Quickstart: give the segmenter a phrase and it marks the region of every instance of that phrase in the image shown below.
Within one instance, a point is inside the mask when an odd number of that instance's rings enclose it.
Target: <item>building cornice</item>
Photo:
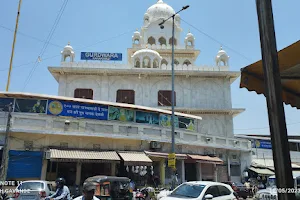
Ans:
[[[69,75],[80,75],[115,76],[145,76],[166,77],[171,77],[170,70],[155,69],[133,68],[116,69],[112,68],[97,68],[75,67],[48,67],[48,69],[57,81],[59,81],[59,77],[66,74]],[[223,78],[230,79],[231,84],[240,76],[240,72],[230,71],[212,71],[190,70],[175,70],[175,74],[178,78],[178,76],[183,76],[187,78],[191,77],[206,78]]]
[[[176,107],[175,106],[175,111],[187,114],[200,115],[206,114],[217,115],[231,115],[234,117],[240,114],[246,110],[242,108],[223,109],[208,109],[194,108]],[[171,107],[159,107],[167,110],[171,110]]]

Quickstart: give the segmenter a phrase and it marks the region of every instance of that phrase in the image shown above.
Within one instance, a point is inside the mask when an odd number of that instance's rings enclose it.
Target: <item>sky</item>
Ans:
[[[85,1],[81,0],[69,0],[55,28],[52,28],[65,0],[46,1],[34,0],[22,0],[17,38],[9,91],[14,92],[23,92],[38,93],[54,95],[58,95],[58,84],[48,70],[48,66],[59,66],[61,58],[60,52],[69,41],[74,48],[76,55],[75,61],[80,61],[80,51],[107,52],[119,52],[123,54],[123,62],[127,63],[127,48],[130,48],[132,43],[131,38],[134,31],[142,26],[144,13],[157,0],[111,0],[107,1],[91,0]],[[218,0],[201,1],[197,0],[163,0],[176,10],[180,10],[185,5],[191,6],[180,14],[182,20],[181,24],[183,31],[181,36],[183,41],[184,37],[190,29],[196,38],[194,46],[201,51],[196,64],[200,66],[207,65],[214,65],[214,59],[221,45],[230,57],[229,63],[231,71],[240,71],[240,69],[261,59],[261,54],[259,33],[255,0],[228,0],[224,1]],[[239,88],[239,78],[231,86],[233,108],[246,108],[244,112],[234,118],[234,134],[269,134],[268,116],[265,96]],[[300,5],[300,0],[283,1],[279,0],[272,0],[277,44],[277,49],[279,50],[299,40],[300,32],[298,9]],[[5,0],[0,9],[0,91],[5,91],[18,6],[18,0]],[[287,105],[285,110],[288,135],[300,134],[300,111]],[[45,43],[50,33],[53,33],[49,44]],[[40,62],[36,62],[40,56]]]

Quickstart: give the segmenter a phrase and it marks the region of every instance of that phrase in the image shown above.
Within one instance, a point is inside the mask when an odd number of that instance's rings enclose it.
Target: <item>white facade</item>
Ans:
[[[163,90],[171,90],[171,57],[172,19],[165,23],[162,30],[158,24],[163,20],[175,13],[175,11],[161,0],[148,9],[144,16],[144,23],[140,31],[133,32],[132,41],[132,48],[128,48],[127,63],[123,64],[95,62],[74,62],[75,52],[69,43],[62,52],[62,61],[60,67],[49,67],[49,70],[59,83],[59,96],[74,97],[74,93],[75,89],[93,89],[93,99],[103,101],[116,102],[117,90],[134,90],[135,94],[135,104],[151,107],[158,107],[164,109],[170,109],[170,107],[158,106],[158,91]],[[240,73],[231,71],[229,65],[229,57],[222,47],[216,55],[215,66],[197,66],[194,64],[201,51],[196,49],[194,44],[195,38],[191,32],[187,34],[184,41],[180,41],[180,36],[182,32],[180,25],[180,17],[178,14],[175,18],[175,73],[176,111],[201,116],[203,119],[198,126],[196,138],[209,137],[234,138],[233,131],[233,117],[245,110],[232,108],[231,93],[231,83],[237,79]],[[241,165],[240,170],[243,171],[246,166],[250,164],[249,149],[245,145],[239,149],[234,148],[235,144],[232,139],[232,148],[229,148],[223,152],[222,147],[213,150],[214,153],[222,152],[229,161],[232,154],[236,155],[238,160],[237,164]],[[207,147],[207,143],[199,143],[195,144],[200,152]],[[214,143],[224,144],[221,140],[215,139]],[[68,55],[71,58],[69,62],[65,62]],[[242,163],[241,157],[245,158]]]

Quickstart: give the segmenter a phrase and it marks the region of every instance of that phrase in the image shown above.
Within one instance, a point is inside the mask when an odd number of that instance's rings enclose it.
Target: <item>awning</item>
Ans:
[[[168,153],[156,152],[145,151],[146,154],[151,157],[156,157],[168,159]],[[176,154],[176,159],[182,160],[187,159],[187,155],[185,154]]]
[[[50,155],[45,157],[47,157],[52,161],[74,162],[76,162],[80,160],[80,162],[119,162],[120,160],[119,156],[118,155],[115,151],[107,151],[103,152],[97,151],[74,150],[64,150],[54,149],[50,149]]]
[[[188,154],[189,157],[197,162],[203,163],[218,164],[223,164],[223,160],[219,159],[221,158],[208,156],[200,155],[192,155]]]
[[[118,152],[119,156],[124,160],[124,165],[135,166],[142,166],[140,165],[147,166],[151,166],[152,164],[152,160],[143,152]]]
[[[268,168],[274,170],[274,164],[273,159],[263,159],[257,158],[259,159],[252,159],[252,161],[251,165],[255,167],[261,167]],[[291,163],[292,168],[297,169],[295,168],[300,168],[300,166],[299,165],[295,163]]]
[[[260,175],[273,175],[276,174],[272,171],[268,169],[264,168],[256,168],[250,167],[249,169],[254,172]]]
[[[279,51],[278,54],[279,68],[281,77],[282,89],[282,99],[285,104],[289,104],[293,107],[300,109],[300,58],[300,40],[291,45]],[[240,88],[246,88],[250,91],[254,91],[259,94],[264,94],[264,86],[265,88],[264,79],[264,74],[262,60],[259,61],[241,69],[241,75]]]

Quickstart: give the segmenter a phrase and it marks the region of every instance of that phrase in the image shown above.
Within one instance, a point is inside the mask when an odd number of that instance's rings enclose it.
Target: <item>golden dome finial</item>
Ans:
[[[68,45],[70,45],[70,41],[69,40]]]

